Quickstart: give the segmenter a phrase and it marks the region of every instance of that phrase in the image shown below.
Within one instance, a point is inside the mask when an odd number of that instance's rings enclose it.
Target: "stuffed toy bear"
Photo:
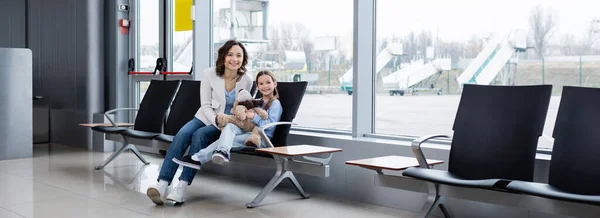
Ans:
[[[216,115],[215,122],[219,128],[223,128],[227,123],[232,123],[240,128],[246,132],[251,132],[250,136],[245,140],[245,145],[250,146],[259,147],[261,143],[261,138],[258,132],[258,128],[251,118],[246,117],[246,111],[250,111],[253,112],[262,119],[268,119],[268,114],[265,110],[261,108],[263,101],[261,100],[255,100],[247,90],[240,89],[237,94],[233,107],[231,110],[231,115],[221,113]]]

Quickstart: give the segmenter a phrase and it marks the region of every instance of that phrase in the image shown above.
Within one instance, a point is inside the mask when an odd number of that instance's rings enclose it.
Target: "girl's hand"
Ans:
[[[255,113],[250,111],[246,111],[246,115],[247,119],[253,119],[255,115]]]

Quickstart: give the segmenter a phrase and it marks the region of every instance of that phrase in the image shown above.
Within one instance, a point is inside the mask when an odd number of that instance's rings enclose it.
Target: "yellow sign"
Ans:
[[[193,28],[191,12],[193,3],[193,0],[175,0],[174,3],[174,27],[175,31],[185,31],[192,30]]]

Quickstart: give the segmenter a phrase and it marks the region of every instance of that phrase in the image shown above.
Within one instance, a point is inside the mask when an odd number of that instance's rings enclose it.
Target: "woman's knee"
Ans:
[[[218,133],[217,131],[212,131],[208,128],[202,128],[200,129],[199,129],[193,133],[192,140],[197,143],[209,144],[210,142],[209,140],[212,138],[216,138],[216,137]]]
[[[183,126],[180,128],[176,134],[176,136],[185,136],[189,137],[197,130],[203,126],[204,126],[202,122],[198,120],[196,119],[198,118],[194,118],[188,122]]]
[[[179,130],[174,137],[173,141],[175,141],[183,139],[187,141],[188,140],[191,138],[194,132],[194,130],[182,128],[182,129]]]
[[[200,126],[196,125],[194,120],[193,120],[189,122],[181,128],[180,128],[175,137],[186,137],[188,138],[192,136],[194,132],[201,128]]]

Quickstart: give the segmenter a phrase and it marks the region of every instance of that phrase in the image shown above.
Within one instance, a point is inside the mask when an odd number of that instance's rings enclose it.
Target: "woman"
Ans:
[[[246,74],[246,65],[248,61],[247,52],[245,48],[240,42],[233,40],[228,40],[218,51],[218,56],[215,69],[209,68],[203,72],[200,94],[201,100],[201,106],[194,118],[183,126],[175,136],[172,143],[169,148],[163,162],[158,179],[158,183],[147,189],[147,195],[156,205],[162,205],[167,186],[170,185],[179,165],[171,161],[174,158],[181,158],[189,146],[189,154],[195,153],[217,140],[220,134],[220,130],[216,127],[215,118],[217,113],[225,113],[229,114],[234,103],[236,94],[239,89],[251,90],[253,82],[251,77]],[[196,169],[184,167],[180,177],[179,182],[166,199],[180,202],[184,195],[187,186],[190,185],[197,171]]]
[[[184,156],[182,159],[174,158],[173,161],[184,166],[196,169],[200,169],[201,165],[209,161],[214,163],[223,165],[229,163],[230,150],[234,147],[241,147],[245,146],[245,140],[250,136],[250,132],[245,132],[240,128],[230,122],[223,129],[218,140],[207,147],[194,154]],[[279,121],[282,113],[282,107],[278,96],[276,77],[269,71],[265,70],[258,73],[256,79],[258,91],[262,94],[263,105],[260,106],[267,111],[268,115],[267,119],[263,119],[252,112],[246,112],[247,117],[253,121],[259,127]],[[265,134],[271,139],[275,130],[275,126],[265,129]],[[259,147],[265,147],[265,143],[261,140]]]

